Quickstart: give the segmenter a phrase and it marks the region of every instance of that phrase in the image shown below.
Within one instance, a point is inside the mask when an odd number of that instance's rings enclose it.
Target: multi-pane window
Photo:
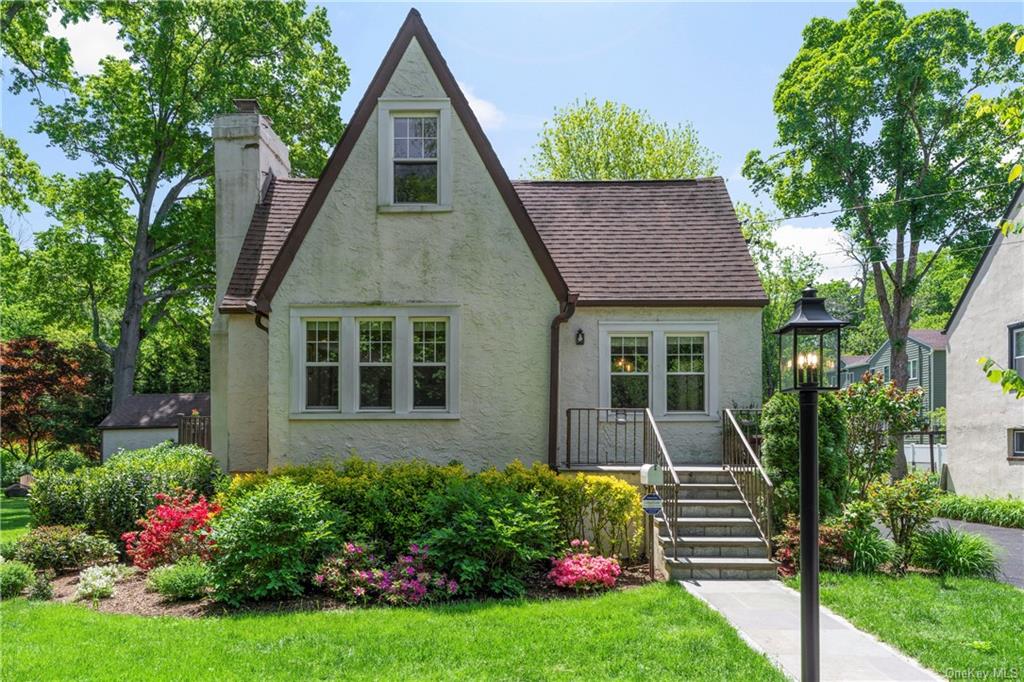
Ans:
[[[339,360],[340,356],[339,325],[338,320],[307,320],[305,324],[305,408],[310,409],[339,409]]]
[[[650,338],[646,335],[612,335],[610,339],[610,408],[645,408],[649,406],[649,354]]]
[[[358,369],[359,373],[359,408],[367,410],[391,410],[393,403],[393,319],[364,319],[358,321],[359,347]]]
[[[1012,439],[1012,445],[1011,456],[1018,457],[1024,457],[1024,430],[1014,430],[1011,435]]]
[[[705,340],[703,336],[695,335],[666,335],[666,412],[705,412]]]
[[[1011,352],[1012,368],[1024,377],[1024,327],[1012,330]]]
[[[417,204],[438,204],[438,117],[435,113],[422,115],[397,115],[393,117],[393,165],[394,195],[393,199],[396,204],[408,203]]]
[[[920,361],[917,359],[910,359],[908,365],[908,375],[910,380],[917,380],[919,377],[919,367]]]
[[[886,364],[882,369],[883,380],[887,382],[890,380],[890,367]]]
[[[413,409],[445,409],[447,405],[447,325],[445,320],[413,320],[412,329],[413,354],[412,359],[412,371]]]

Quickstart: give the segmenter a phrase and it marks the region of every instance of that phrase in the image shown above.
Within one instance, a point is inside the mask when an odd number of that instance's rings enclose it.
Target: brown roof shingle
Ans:
[[[945,333],[939,330],[929,329],[913,329],[908,332],[909,337],[921,343],[930,347],[934,350],[945,350],[947,339]]]
[[[764,305],[766,298],[747,248],[723,179],[717,177],[692,180],[580,182],[542,181],[517,181],[512,184],[561,274],[581,305]],[[226,294],[219,307],[223,312],[242,312],[254,298],[315,184],[313,180],[273,179],[262,203],[256,208]]]
[[[202,416],[210,416],[210,400],[209,393],[134,394],[112,410],[99,425],[98,429],[153,428],[177,427],[177,414],[189,414],[196,408]]]
[[[314,187],[317,179],[273,178],[261,203],[256,207],[243,243],[228,288],[218,308],[223,312],[244,312],[248,302],[252,300],[267,275],[274,260]]]
[[[580,294],[579,304],[763,305],[766,300],[723,179],[717,177],[688,180],[652,181],[566,182],[555,181],[517,182],[513,184],[571,291]]]

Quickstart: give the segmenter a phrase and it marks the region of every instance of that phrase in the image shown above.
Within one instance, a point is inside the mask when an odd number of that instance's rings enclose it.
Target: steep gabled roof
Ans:
[[[947,343],[947,338],[941,330],[929,329],[913,329],[908,332],[908,336],[912,339],[937,351],[945,351]]]
[[[843,355],[841,359],[843,366],[848,368],[866,365],[872,356],[870,355]]]
[[[994,254],[996,245],[1002,236],[1000,229],[1003,223],[1010,220],[1018,204],[1024,200],[1024,181],[1018,187],[1005,210],[999,223],[993,231],[992,237],[977,264],[961,296],[951,314],[943,331],[944,334],[949,334],[958,317],[969,298],[972,294],[978,278],[983,269],[987,266]]]
[[[513,183],[571,291],[579,294],[579,305],[763,305],[768,301],[750,256],[724,181],[717,177],[686,180],[574,182],[546,181]]]
[[[416,39],[482,160],[484,165],[558,300],[567,300],[569,291],[515,191],[460,88],[417,11],[411,9],[362,98],[320,177],[280,249],[255,297],[256,310],[268,314],[274,295],[366,125],[412,40]]]

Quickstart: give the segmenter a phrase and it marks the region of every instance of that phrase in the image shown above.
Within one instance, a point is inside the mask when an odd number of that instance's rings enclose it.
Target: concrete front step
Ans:
[[[777,578],[777,564],[766,558],[686,557],[666,557],[666,563],[672,579],[678,580],[697,579],[729,579],[752,580]]]
[[[677,498],[681,500],[686,499],[721,499],[740,500],[740,494],[735,484],[731,481],[727,483],[684,483],[677,487]]]
[[[680,483],[686,484],[695,483],[735,483],[729,473],[719,465],[715,466],[675,466],[674,470],[678,478]],[[666,479],[670,481],[670,474],[666,473]]]
[[[680,499],[676,501],[675,510],[681,517],[712,517],[749,518],[749,511],[745,503],[741,500],[715,499]]]
[[[674,544],[669,536],[663,534],[658,537],[666,557],[769,558],[767,546],[759,536],[715,536],[693,537],[677,537]]]
[[[748,517],[679,517],[674,520],[673,524],[677,537],[712,536],[726,536],[730,537],[747,536],[753,536],[758,534],[757,527],[753,520]]]

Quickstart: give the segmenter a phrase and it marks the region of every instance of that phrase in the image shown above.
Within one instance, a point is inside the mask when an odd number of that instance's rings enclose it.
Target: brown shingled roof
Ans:
[[[580,294],[579,305],[643,305],[660,304],[689,305],[762,305],[767,301],[744,239],[723,179],[715,177],[691,180],[580,182],[513,182],[516,190],[571,291]]]
[[[316,184],[316,179],[273,178],[261,203],[256,207],[238,257],[229,285],[219,307],[222,312],[245,312],[247,302],[252,300],[266,276],[283,243]]]
[[[199,410],[200,415],[210,416],[210,400],[209,393],[199,393],[137,394],[131,396],[112,410],[99,425],[98,429],[159,428],[177,427],[177,414],[191,414],[193,409]]]
[[[946,350],[947,337],[942,331],[931,329],[913,329],[908,332],[908,336],[913,339],[932,348],[934,350]]]
[[[580,294],[579,305],[762,305],[766,299],[742,235],[725,185],[720,177],[691,180],[582,182],[513,182],[514,187],[570,290]],[[253,217],[226,294],[219,307],[222,312],[243,312],[253,299],[315,183],[310,180],[274,179]]]

